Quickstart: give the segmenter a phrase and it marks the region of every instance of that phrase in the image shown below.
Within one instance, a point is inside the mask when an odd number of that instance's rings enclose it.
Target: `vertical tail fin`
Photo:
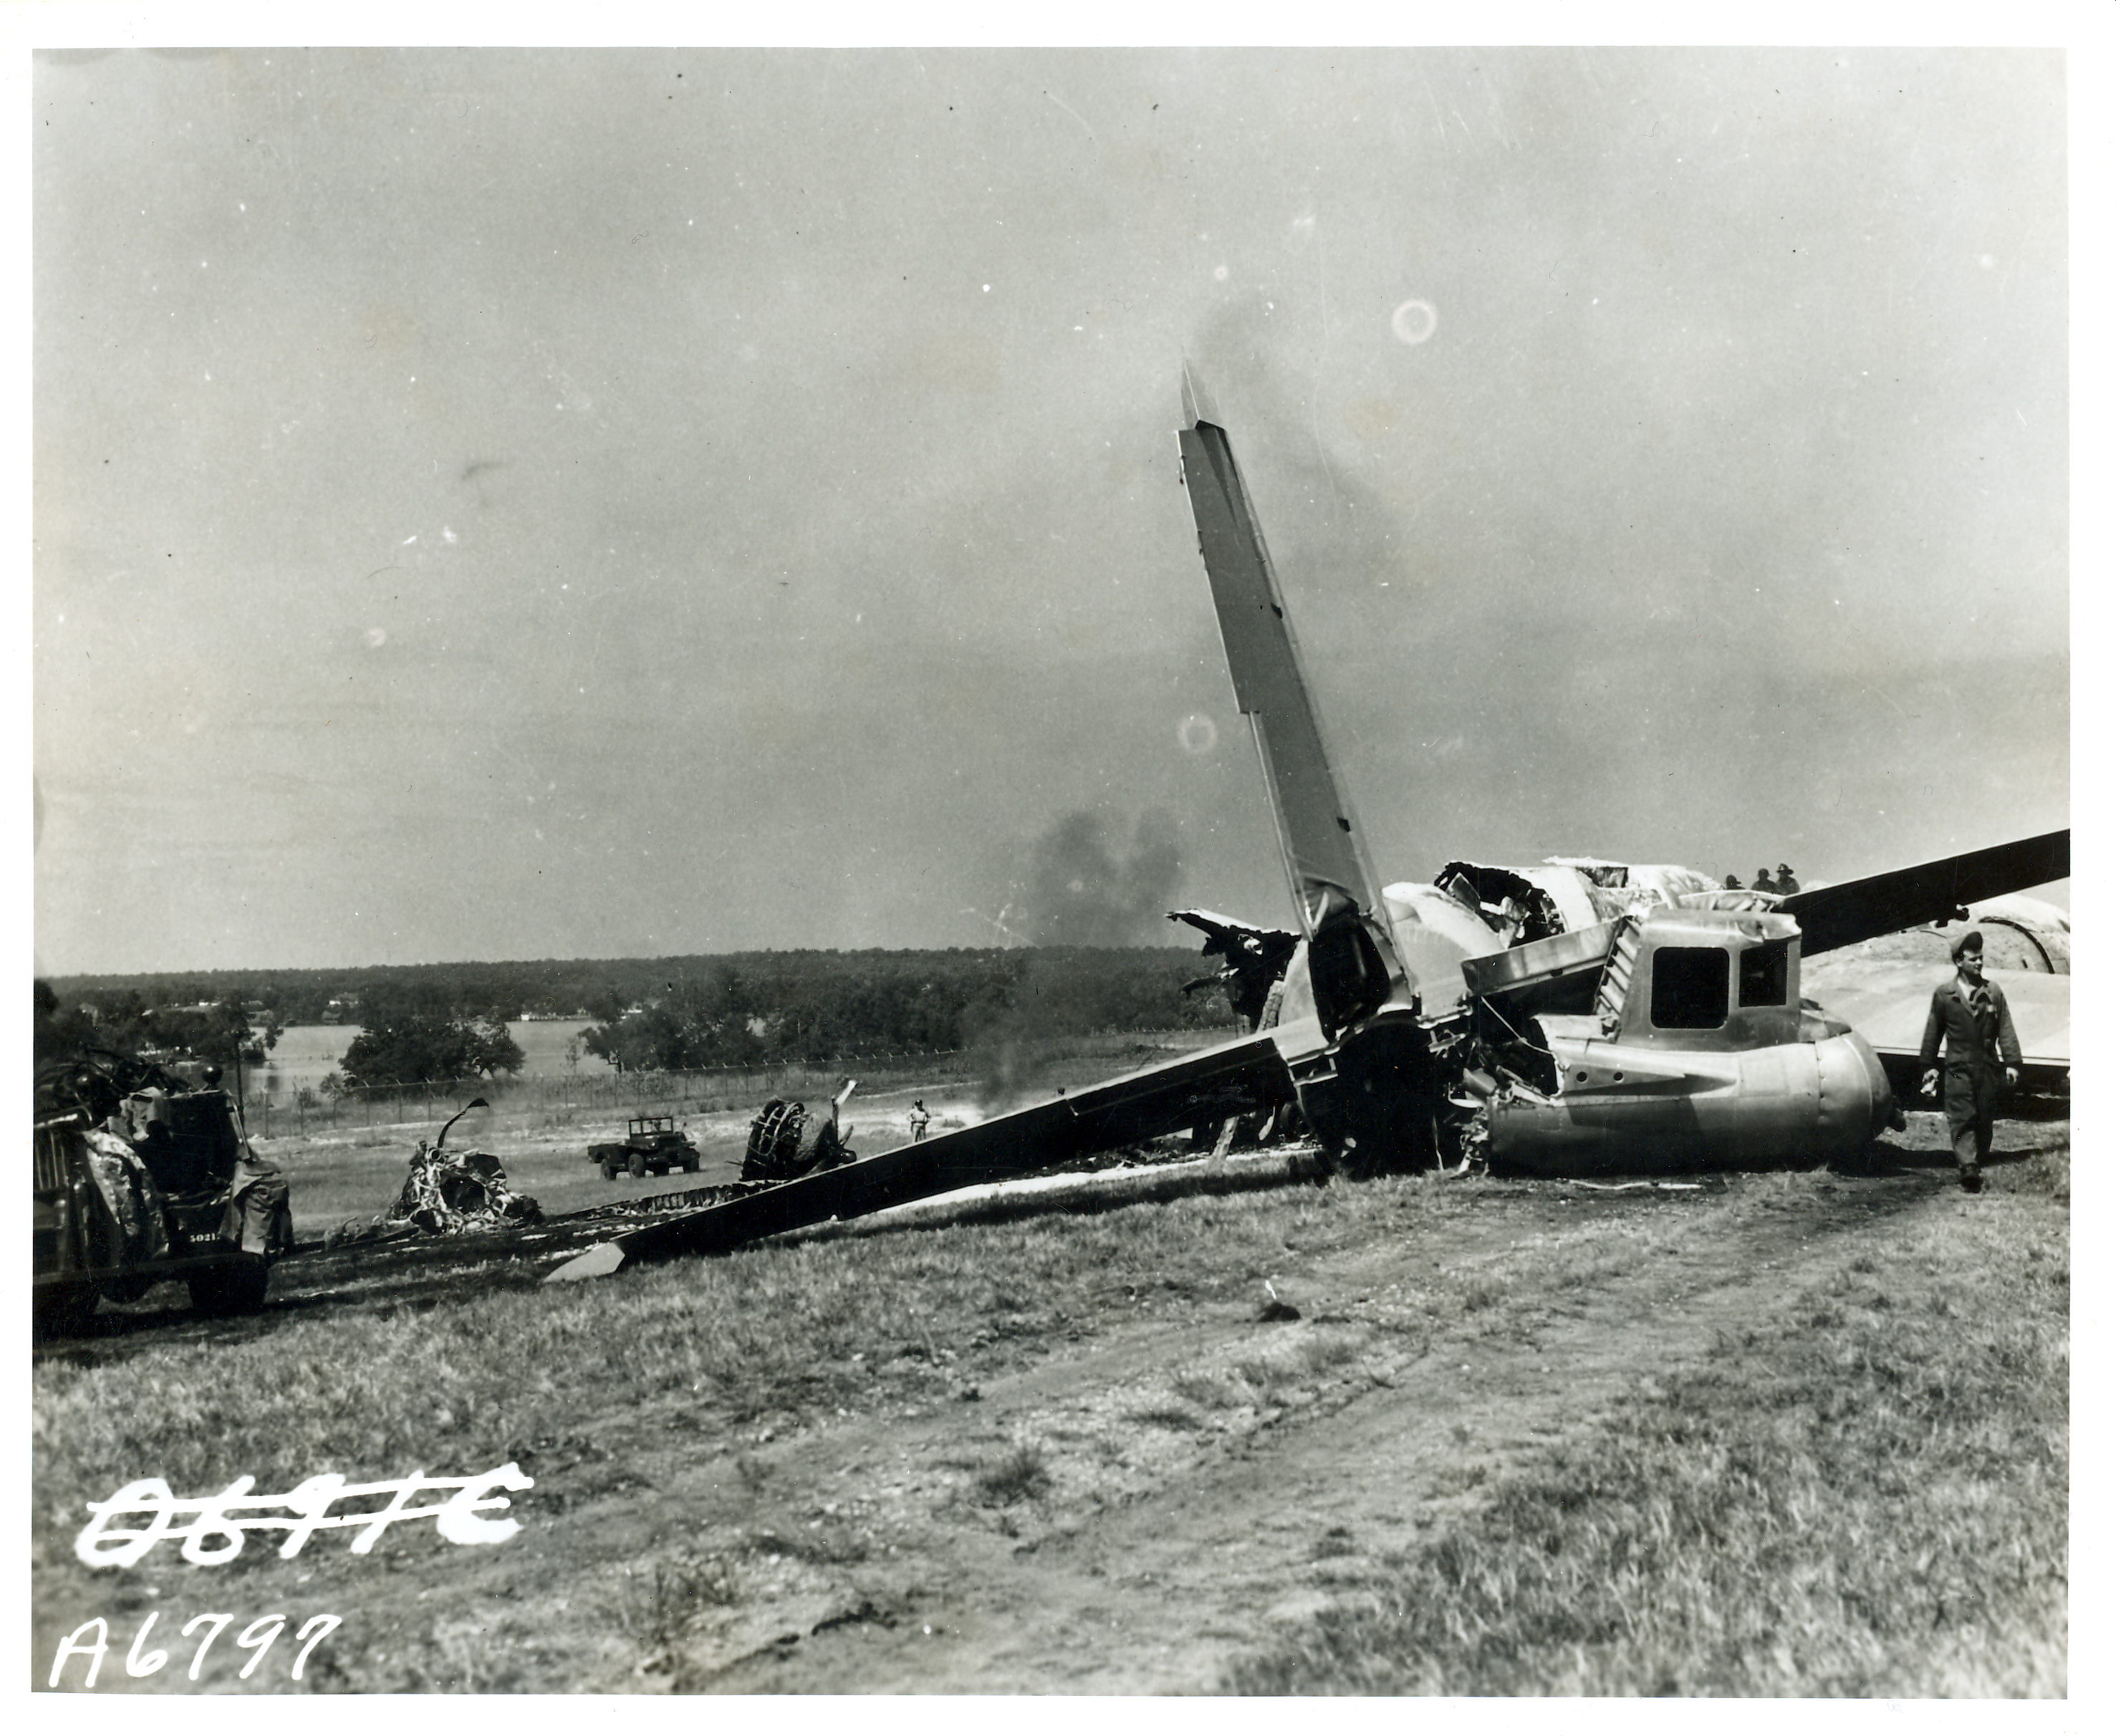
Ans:
[[[1226,432],[1186,365],[1182,379],[1184,425],[1180,436],[1184,475],[1239,709],[1249,718],[1271,796],[1285,865],[1306,937],[1312,939],[1326,914],[1342,903],[1380,916],[1381,898],[1356,822],[1339,784],[1306,684],[1280,587]]]

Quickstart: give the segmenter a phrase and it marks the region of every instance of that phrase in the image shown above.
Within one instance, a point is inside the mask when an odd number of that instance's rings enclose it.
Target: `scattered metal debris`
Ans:
[[[490,1106],[479,1097],[451,1118],[431,1146],[420,1140],[397,1201],[385,1212],[348,1219],[325,1236],[325,1249],[417,1234],[458,1235],[498,1229],[525,1228],[544,1221],[538,1201],[509,1188],[501,1161],[491,1154],[477,1151],[448,1152],[444,1147],[448,1130],[471,1109]]]
[[[752,1121],[740,1178],[744,1182],[784,1182],[853,1162],[858,1155],[844,1141],[839,1119],[840,1110],[857,1088],[858,1081],[847,1078],[826,1110],[812,1113],[803,1101],[774,1098],[768,1102]]]

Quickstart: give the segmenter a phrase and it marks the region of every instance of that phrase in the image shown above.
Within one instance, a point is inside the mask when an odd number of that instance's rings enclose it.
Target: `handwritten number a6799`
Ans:
[[[58,1688],[67,1659],[78,1656],[86,1660],[83,1686],[93,1689],[110,1646],[108,1620],[99,1616],[80,1624],[59,1644],[47,1686]],[[238,1679],[248,1679],[256,1671],[287,1623],[287,1615],[277,1612],[254,1619],[235,1637],[233,1644],[254,1654],[238,1672]],[[149,1648],[149,1639],[160,1612],[150,1612],[136,1633],[125,1656],[126,1674],[135,1679],[154,1675],[170,1661],[168,1651]],[[231,1614],[208,1613],[192,1617],[180,1631],[186,1638],[203,1627],[205,1630],[186,1673],[188,1680],[200,1681],[206,1656],[214,1642],[236,1619]],[[306,1663],[316,1645],[342,1625],[340,1616],[320,1613],[306,1619],[297,1631],[296,1639],[301,1642],[289,1673],[292,1680],[301,1681]]]

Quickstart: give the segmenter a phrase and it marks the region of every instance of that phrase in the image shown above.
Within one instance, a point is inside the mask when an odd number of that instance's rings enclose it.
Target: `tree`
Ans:
[[[761,1054],[762,1044],[754,1031],[753,994],[742,974],[733,967],[719,967],[695,978],[666,984],[665,995],[646,1008],[583,1029],[579,1040],[585,1051],[605,1059],[619,1072],[652,1069],[684,1071],[753,1063]]]
[[[243,1048],[242,1055],[244,1061],[260,1064],[264,1061],[267,1053],[274,1049],[283,1031],[284,1022],[275,1008],[268,1007],[263,1012],[260,1028],[251,1031],[249,1040]]]
[[[51,985],[42,978],[35,979],[33,1023],[33,1057],[38,1064],[72,1056],[86,1045],[101,1044],[105,1040],[100,1029],[76,1008],[64,1007]]]
[[[427,1012],[394,1010],[366,1026],[347,1049],[341,1065],[348,1080],[362,1086],[389,1085],[518,1072],[527,1059],[504,1024],[489,1019],[476,1020]]]
[[[168,1006],[138,1009],[113,1021],[106,1040],[108,1047],[126,1049],[136,1046],[184,1055],[228,1068],[238,1060],[260,1062],[279,1034],[277,1024],[269,1022],[262,1038],[253,1034],[240,996],[230,994],[215,1004]]]

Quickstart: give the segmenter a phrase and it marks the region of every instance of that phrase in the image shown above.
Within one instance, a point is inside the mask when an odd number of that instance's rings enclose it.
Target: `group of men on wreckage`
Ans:
[[[1801,889],[1788,864],[1782,862],[1778,865],[1775,878],[1769,869],[1759,869],[1755,879],[1747,890],[1783,896],[1796,893]],[[1723,888],[1727,890],[1742,890],[1738,876],[1730,874],[1724,879]]]

